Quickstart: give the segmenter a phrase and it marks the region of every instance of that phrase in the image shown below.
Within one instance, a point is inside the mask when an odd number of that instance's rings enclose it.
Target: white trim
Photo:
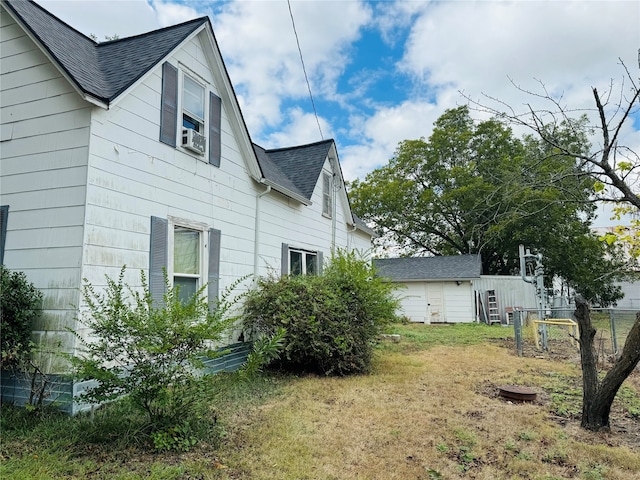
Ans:
[[[167,267],[166,265],[168,279],[171,287],[174,287],[174,278],[175,274],[174,269],[174,239],[175,227],[182,227],[199,232],[199,274],[179,274],[180,277],[189,278],[199,278],[197,289],[202,288],[208,281],[208,261],[210,250],[208,243],[208,235],[209,227],[204,223],[168,216],[167,249]],[[205,288],[204,294],[207,299],[207,293]]]

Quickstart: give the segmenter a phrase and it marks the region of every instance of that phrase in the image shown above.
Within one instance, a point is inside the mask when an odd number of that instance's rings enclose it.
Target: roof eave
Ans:
[[[290,190],[280,185],[273,181],[263,177],[260,177],[259,183],[269,186],[274,190],[306,206],[312,205],[311,201],[305,197]]]

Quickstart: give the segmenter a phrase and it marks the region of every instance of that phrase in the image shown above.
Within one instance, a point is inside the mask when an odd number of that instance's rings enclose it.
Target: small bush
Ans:
[[[41,313],[42,293],[29,282],[23,272],[10,272],[3,264],[0,268],[0,312],[1,350],[0,367],[5,368],[17,367],[23,361],[28,359],[33,347],[31,339],[31,334],[34,321],[38,319]]]
[[[286,329],[283,353],[280,364],[288,369],[318,372],[327,375],[345,375],[367,372],[371,364],[374,342],[384,326],[395,317],[397,302],[392,295],[393,286],[375,275],[374,267],[354,253],[338,251],[325,268],[323,276],[287,276],[280,278],[264,278],[260,280],[257,288],[249,293],[245,306],[244,328],[255,334],[272,336],[281,328]]]
[[[226,300],[231,290],[227,291],[215,310],[210,310],[202,288],[188,301],[181,301],[177,289],[171,288],[166,277],[167,291],[164,297],[164,305],[154,305],[143,271],[141,274],[141,290],[134,290],[123,282],[124,266],[117,281],[107,278],[107,287],[103,293],[96,292],[91,284],[85,283],[83,295],[88,310],[81,320],[91,329],[94,338],[91,342],[77,336],[83,347],[79,355],[71,358],[77,379],[98,379],[98,384],[84,393],[80,399],[94,403],[103,403],[127,394],[133,405],[146,413],[155,430],[160,431],[179,426],[183,428],[185,420],[202,414],[207,407],[206,383],[198,377],[198,370],[202,365],[201,357],[213,354],[211,348],[231,326],[234,320],[226,315],[235,302]]]

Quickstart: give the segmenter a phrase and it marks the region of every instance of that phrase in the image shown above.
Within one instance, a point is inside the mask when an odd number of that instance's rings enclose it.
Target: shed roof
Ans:
[[[374,263],[380,275],[396,281],[443,280],[467,280],[480,278],[482,268],[480,256],[476,255],[459,255],[455,256],[413,257],[375,259]]]

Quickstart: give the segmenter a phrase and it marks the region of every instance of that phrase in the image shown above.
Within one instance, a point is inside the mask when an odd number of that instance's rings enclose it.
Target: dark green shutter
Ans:
[[[176,141],[178,121],[177,109],[178,93],[178,69],[168,62],[164,62],[162,69],[162,85],[161,104],[160,127],[160,141],[173,147],[176,147]]]
[[[281,257],[281,276],[285,276],[285,275],[289,274],[289,245],[284,243],[282,244]]]
[[[209,231],[209,246],[208,251],[209,255],[208,268],[208,282],[207,291],[210,308],[215,308],[218,298],[219,293],[220,271],[220,259],[221,237],[221,231],[216,229],[211,228]]]
[[[220,168],[221,160],[221,98],[216,95],[212,92],[210,92],[209,105],[209,163]]]
[[[7,231],[7,226],[9,209],[9,205],[0,206],[0,264],[4,264],[4,255],[6,239]]]
[[[149,272],[149,290],[156,305],[164,305],[164,294],[166,293],[165,272],[167,268],[167,245],[168,223],[167,219],[156,217],[151,217],[150,251]]]

